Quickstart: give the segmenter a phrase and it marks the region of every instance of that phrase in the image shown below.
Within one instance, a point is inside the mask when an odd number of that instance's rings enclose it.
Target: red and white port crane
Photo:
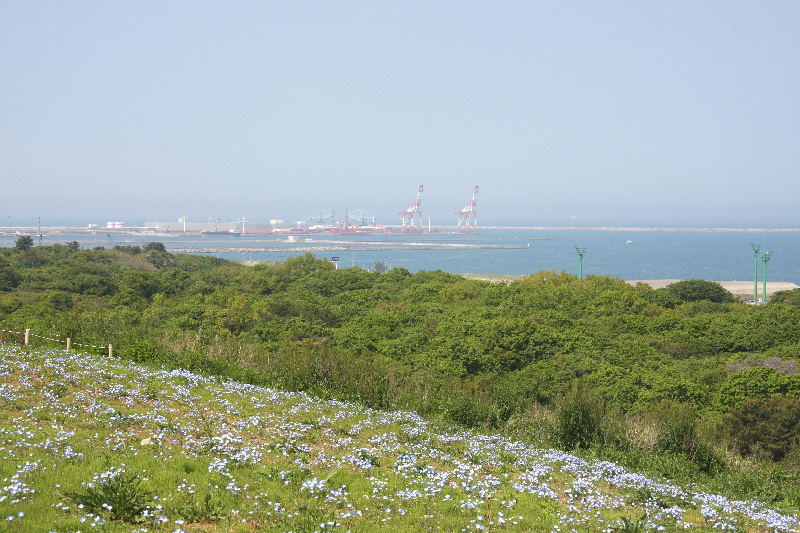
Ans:
[[[473,192],[472,198],[468,205],[461,210],[454,213],[458,216],[458,220],[457,231],[460,233],[477,233],[477,223],[476,200],[476,196],[478,192],[478,186],[476,185]]]
[[[421,197],[423,190],[423,185],[419,185],[417,196],[415,201],[411,207],[404,211],[400,211],[399,214],[402,215],[402,221],[401,225],[403,230],[417,231],[421,231],[422,227],[422,217],[420,205],[421,205]]]

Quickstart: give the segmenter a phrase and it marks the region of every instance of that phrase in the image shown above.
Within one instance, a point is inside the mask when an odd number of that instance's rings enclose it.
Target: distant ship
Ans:
[[[209,237],[218,237],[222,236],[227,237],[237,237],[241,236],[241,233],[233,230],[214,231],[202,231],[200,236]]]

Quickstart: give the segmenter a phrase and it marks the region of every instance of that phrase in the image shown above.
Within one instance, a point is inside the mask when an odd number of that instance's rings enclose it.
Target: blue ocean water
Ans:
[[[544,229],[481,229],[478,235],[444,233],[425,235],[300,235],[291,240],[287,236],[265,235],[249,235],[221,238],[178,235],[109,235],[104,234],[77,236],[46,235],[40,240],[43,245],[76,240],[86,247],[140,244],[152,241],[163,242],[168,249],[242,249],[234,252],[208,251],[203,253],[233,260],[278,261],[310,251],[320,258],[339,257],[339,268],[354,266],[370,269],[374,261],[386,262],[390,267],[403,267],[413,272],[438,269],[455,273],[527,274],[548,270],[578,273],[579,259],[575,247],[584,247],[583,275],[606,275],[628,280],[653,279],[753,280],[754,276],[754,254],[750,243],[761,243],[763,251],[773,251],[767,267],[768,280],[800,283],[800,232],[748,231],[699,231]],[[519,248],[485,248],[423,249],[425,244],[473,244],[479,246],[519,246]],[[16,236],[1,236],[0,246],[13,246]],[[280,251],[254,252],[252,248],[272,248]],[[763,279],[763,263],[758,261],[759,279]],[[341,248],[337,250],[317,251],[327,247]]]

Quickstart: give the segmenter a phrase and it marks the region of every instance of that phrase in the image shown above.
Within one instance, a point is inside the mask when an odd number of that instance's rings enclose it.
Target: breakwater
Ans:
[[[205,247],[183,248],[169,248],[168,252],[175,253],[197,254],[218,253],[267,253],[271,252],[282,253],[298,253],[376,251],[401,250],[455,250],[478,249],[524,249],[530,247],[526,245],[504,245],[453,243],[415,243],[389,244],[371,243],[366,245],[342,246],[306,246],[284,247]]]

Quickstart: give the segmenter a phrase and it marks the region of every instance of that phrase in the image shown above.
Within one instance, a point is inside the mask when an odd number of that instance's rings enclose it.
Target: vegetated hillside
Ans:
[[[384,410],[412,410],[429,419],[494,430],[521,441],[615,461],[637,471],[689,483],[736,498],[763,500],[788,511],[800,508],[800,380],[797,363],[800,350],[800,312],[794,292],[775,296],[777,303],[764,306],[744,305],[711,281],[688,280],[659,291],[606,277],[580,279],[565,273],[541,272],[508,284],[469,280],[439,271],[411,273],[401,268],[378,274],[357,268],[335,270],[331,263],[306,254],[277,265],[248,267],[210,257],[170,255],[156,242],[145,247],[81,250],[75,245],[0,250],[0,329],[10,332],[31,331],[47,337],[58,335],[89,345],[114,345],[116,357],[286,390],[298,390]],[[18,333],[3,333],[8,340],[19,341]]]
[[[218,531],[418,531],[428,529],[450,531],[612,531],[679,530],[794,531],[800,524],[797,517],[776,512],[759,503],[737,501],[653,480],[606,461],[582,459],[558,450],[541,449],[503,437],[427,422],[412,412],[382,412],[351,404],[197,375],[183,370],[157,370],[107,358],[56,351],[31,350],[6,345],[0,347],[0,509],[0,529],[8,531],[165,531],[169,532]]]

